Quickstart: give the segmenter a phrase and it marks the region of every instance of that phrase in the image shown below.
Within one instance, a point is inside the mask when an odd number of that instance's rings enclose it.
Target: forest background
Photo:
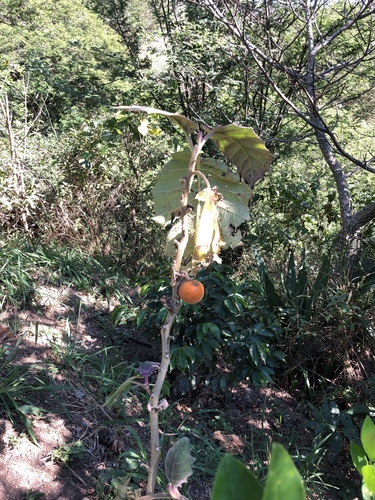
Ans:
[[[319,467],[331,452],[347,458],[349,439],[356,439],[362,418],[373,411],[375,240],[375,125],[374,108],[375,5],[374,1],[213,1],[62,0],[2,0],[0,11],[0,299],[3,313],[38,307],[40,285],[69,286],[107,300],[109,320],[139,331],[152,342],[166,313],[159,299],[169,291],[170,262],[163,252],[168,230],[155,222],[152,189],[170,155],[183,150],[185,138],[168,120],[150,114],[147,136],[139,128],[143,116],[118,112],[115,106],[142,105],[179,113],[206,127],[232,123],[253,128],[273,155],[271,170],[252,187],[249,217],[236,231],[241,231],[242,245],[222,250],[222,265],[211,265],[199,275],[206,288],[206,297],[198,306],[183,306],[175,328],[170,392],[176,400],[181,397],[197,398],[203,389],[227,394],[241,382],[255,388],[276,384],[299,401],[315,433],[308,452],[299,454],[298,461],[313,498],[331,498],[325,491],[345,490],[339,498],[353,498],[346,464],[342,466],[339,484],[327,485]],[[4,344],[1,352],[2,410],[10,419],[23,397],[25,387],[13,388],[14,360]],[[101,379],[103,401],[116,384],[112,373],[110,385]],[[294,440],[283,436],[291,455],[296,456]],[[111,346],[120,346],[124,339],[114,335],[107,339]],[[254,449],[242,458],[254,465]],[[258,464],[258,476],[263,477],[265,457]],[[219,156],[213,145],[208,147],[209,156]],[[201,469],[205,481],[212,482],[210,474]],[[130,374],[116,373],[117,383]]]

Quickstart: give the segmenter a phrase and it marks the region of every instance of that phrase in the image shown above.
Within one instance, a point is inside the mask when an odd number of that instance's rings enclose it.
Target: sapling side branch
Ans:
[[[194,179],[193,178],[195,175],[201,177],[204,181],[208,189],[212,189],[211,188],[208,178],[199,170],[194,170],[188,174],[188,181],[190,184],[190,179]]]

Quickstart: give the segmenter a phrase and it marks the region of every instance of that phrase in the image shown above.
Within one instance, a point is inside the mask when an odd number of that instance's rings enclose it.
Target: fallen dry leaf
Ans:
[[[0,342],[3,342],[8,338],[12,336],[11,330],[5,325],[0,325]]]
[[[240,437],[235,434],[225,434],[220,431],[215,431],[212,435],[213,439],[220,442],[220,443],[227,452],[234,455],[240,454],[243,452],[245,445],[245,441]]]

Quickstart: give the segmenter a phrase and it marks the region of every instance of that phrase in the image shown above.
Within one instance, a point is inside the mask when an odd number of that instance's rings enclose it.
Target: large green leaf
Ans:
[[[290,456],[282,445],[275,443],[272,447],[271,458],[262,500],[305,500],[305,492],[303,482],[301,477]]]
[[[191,467],[195,459],[191,455],[190,451],[191,447],[189,439],[184,437],[175,442],[173,446],[168,451],[165,461],[165,469],[168,480],[174,487],[180,487],[183,483],[187,482],[188,477],[193,473],[192,467]]]
[[[211,500],[261,500],[263,489],[257,478],[247,469],[245,465],[228,454],[226,454],[221,460],[214,481]]]
[[[366,465],[368,464],[367,458],[365,453],[362,447],[361,447],[357,444],[351,440],[350,445],[350,453],[353,463],[353,464],[358,472],[362,475],[362,468]]]
[[[174,216],[177,216],[180,208],[182,190],[181,179],[186,176],[191,154],[189,150],[183,150],[172,155],[172,159],[165,165],[152,191],[152,193],[155,203],[155,213],[154,220],[164,227],[169,223]],[[189,201],[190,205],[194,203],[195,193],[190,193]]]
[[[364,480],[362,483],[361,491],[362,495],[362,500],[374,500],[375,498],[374,494],[370,491]]]
[[[251,197],[251,189],[245,184],[241,182],[238,174],[230,171],[227,165],[220,161],[210,158],[205,158],[200,165],[200,170],[209,180],[211,187],[217,186],[217,191],[224,197],[218,204],[219,217],[218,222],[223,234],[223,238],[228,246],[235,247],[241,244],[241,234],[238,230],[239,225],[249,219],[249,211],[248,204]],[[180,180],[186,175],[190,157],[190,150],[186,150],[173,154],[172,160],[167,163],[163,169],[152,192],[155,203],[155,215],[154,220],[164,227],[173,221],[179,212],[182,189]],[[188,222],[190,235],[193,235],[195,227],[195,214],[197,210],[198,201],[195,199],[197,192],[206,187],[200,177],[196,177],[193,183],[188,202],[194,209],[189,216]],[[167,237],[167,243],[165,249],[165,254],[173,256],[175,251],[174,242],[180,235],[180,224],[178,219],[172,226]],[[193,247],[193,242],[189,241],[186,253],[192,253]]]
[[[366,416],[363,424],[361,430],[360,437],[362,445],[368,457],[371,462],[375,462],[375,426],[373,422],[369,416]]]
[[[237,167],[239,173],[252,188],[257,180],[261,179],[270,168],[272,155],[266,148],[264,143],[251,128],[239,126],[234,124],[230,124],[225,126],[219,126],[207,130],[212,133],[211,139],[216,143],[219,148],[233,165]]]
[[[367,487],[371,493],[375,493],[375,469],[373,465],[366,465],[362,467],[362,471],[363,479]]]
[[[118,106],[113,108],[115,109],[122,110],[136,113],[141,112],[149,114],[156,114],[160,115],[165,116],[173,123],[179,125],[188,135],[198,129],[198,125],[186,117],[177,113],[173,113],[149,107],[143,106]]]

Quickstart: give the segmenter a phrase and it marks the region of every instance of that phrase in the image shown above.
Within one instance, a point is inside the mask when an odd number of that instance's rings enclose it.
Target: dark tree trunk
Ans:
[[[364,226],[373,220],[375,216],[375,202],[363,207],[359,212],[353,213],[350,193],[346,174],[331,148],[329,140],[324,133],[316,129],[316,135],[320,149],[324,158],[332,173],[337,189],[339,199],[341,219],[341,229],[336,240],[337,265],[339,274],[347,281],[351,281],[359,275],[359,269],[362,245],[363,231]]]

